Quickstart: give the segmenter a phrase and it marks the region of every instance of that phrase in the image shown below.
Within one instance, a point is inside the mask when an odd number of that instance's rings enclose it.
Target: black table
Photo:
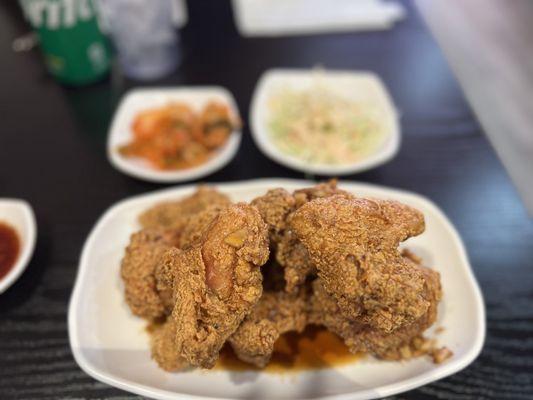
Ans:
[[[480,129],[442,55],[409,2],[407,19],[388,32],[341,34],[274,39],[242,39],[233,26],[229,2],[196,0],[189,2],[190,23],[183,31],[183,64],[174,75],[153,85],[216,84],[225,86],[234,93],[244,120],[248,120],[249,102],[257,79],[266,68],[324,66],[328,68],[368,69],[376,72],[385,80],[402,115],[403,142],[398,156],[385,166],[347,178],[415,191],[431,198],[447,213],[464,239],[487,305],[488,334],[484,350],[475,363],[456,375],[394,398],[403,399],[443,398],[462,399],[533,399],[533,375],[527,372],[533,365],[533,278],[533,228],[511,182]],[[0,297],[0,398],[83,398],[136,398],[90,378],[74,362],[68,343],[66,317],[68,302],[76,273],[81,246],[97,217],[116,200],[162,187],[127,177],[112,168],[105,158],[105,140],[110,119],[123,92],[136,85],[115,74],[104,82],[82,89],[62,88],[46,75],[38,53],[14,54],[9,47],[12,39],[26,30],[15,2],[1,2],[0,17],[0,196],[25,198],[34,206],[39,234],[34,258],[21,279]],[[245,125],[243,143],[237,156],[227,167],[204,180],[211,182],[229,181],[261,177],[303,177],[270,161],[256,149]]]

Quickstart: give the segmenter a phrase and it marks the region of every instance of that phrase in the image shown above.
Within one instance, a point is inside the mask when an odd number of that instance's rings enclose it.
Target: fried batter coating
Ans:
[[[193,244],[201,239],[209,228],[212,223],[220,213],[223,210],[229,206],[229,204],[215,204],[208,207],[202,211],[190,217],[187,223],[182,229],[180,237],[180,248],[186,249],[192,246]]]
[[[292,194],[281,188],[270,190],[264,195],[253,200],[252,204],[258,208],[264,220],[269,226],[271,248],[275,253],[276,260],[285,270],[286,290],[290,293],[296,293],[299,287],[304,284],[307,278],[315,275],[316,270],[305,248],[299,241],[287,225],[287,220],[291,214],[304,204],[314,199],[328,197],[334,195],[352,196],[349,193],[337,188],[336,180],[330,180],[329,182],[318,184],[313,187],[297,190]]]
[[[301,243],[292,230],[287,229],[278,244],[275,255],[278,263],[284,267],[284,276],[286,284],[285,290],[290,293],[295,293],[299,287],[303,285],[308,278],[316,276],[316,268],[310,257],[308,252],[304,245]]]
[[[157,361],[158,365],[163,369],[170,372],[181,371],[189,367],[188,362],[180,356],[174,343],[176,330],[174,319],[169,318],[163,323],[155,325],[150,329],[151,349],[152,358]]]
[[[335,299],[327,293],[320,278],[313,282],[313,294],[311,298],[309,319],[311,323],[323,325],[341,337],[350,350],[355,353],[360,352],[369,353],[379,358],[389,360],[403,360],[429,353],[431,349],[431,343],[422,336],[423,332],[435,322],[437,315],[437,307],[442,295],[439,274],[431,269],[414,265],[413,268],[417,268],[424,278],[424,298],[429,304],[427,311],[420,317],[410,324],[401,327],[391,333],[387,333],[355,320],[346,318],[340,311]]]
[[[299,294],[290,294],[283,291],[275,292],[264,292],[261,298],[252,311],[240,325],[236,332],[228,339],[238,358],[260,368],[266,367],[273,353],[275,341],[284,333],[291,331],[302,332],[307,324],[307,300],[306,291],[302,289]]]
[[[152,227],[172,228],[180,231],[188,222],[189,217],[198,213],[211,206],[217,205],[226,206],[231,203],[229,199],[226,195],[206,186],[200,186],[195,193],[178,201],[166,202],[161,203],[149,209],[140,215],[139,220],[143,228]]]
[[[121,275],[125,285],[125,299],[131,310],[134,314],[147,319],[156,319],[170,312],[169,304],[162,300],[159,293],[154,272],[161,257],[165,252],[176,244],[177,239],[174,231],[160,228],[148,228],[140,231],[132,235],[121,264]]]
[[[200,240],[209,228],[211,224],[227,205],[214,205],[197,214],[190,217],[187,225],[183,228],[179,237],[179,248],[186,249],[190,247],[196,242]],[[174,283],[176,272],[174,268],[176,264],[160,262],[156,265],[154,273],[157,290],[161,299],[167,310],[172,310],[174,303]]]
[[[263,219],[267,224],[269,228],[269,235],[271,244],[274,248],[280,240],[286,226],[286,220],[289,214],[295,210],[296,201],[294,197],[284,189],[280,188],[270,190],[264,195],[256,198],[250,203],[258,209]]]
[[[328,294],[334,298],[345,317],[367,324],[388,334],[401,326],[409,325],[426,313],[430,303],[424,297],[424,277],[419,268],[413,268],[413,263],[407,262],[397,249],[399,242],[424,232],[424,217],[419,211],[394,201],[376,200],[342,196],[333,196],[308,202],[291,216],[289,222],[291,228],[307,249]]]
[[[167,269],[175,271],[174,286],[174,308],[170,317],[174,323],[175,331],[173,352],[186,360],[192,366],[210,368],[214,365],[223,344],[235,331],[257,302],[262,294],[262,278],[259,267],[268,260],[268,229],[256,208],[243,203],[239,203],[222,210],[209,227],[201,239],[185,250],[171,249],[163,256],[162,264],[167,264]],[[154,353],[154,357],[160,364],[167,363]]]
[[[307,188],[298,190],[294,192],[294,196],[296,203],[296,209],[313,200],[320,198],[327,198],[336,195],[347,197],[353,197],[353,195],[337,187],[337,180],[335,179],[330,180],[330,181],[318,184],[312,187]]]

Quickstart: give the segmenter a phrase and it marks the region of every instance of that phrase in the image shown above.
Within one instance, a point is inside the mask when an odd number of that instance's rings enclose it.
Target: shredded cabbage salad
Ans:
[[[269,100],[269,118],[268,123],[272,141],[283,153],[314,164],[322,164],[339,165],[352,163],[360,160],[378,149],[383,141],[386,132],[381,111],[375,104],[361,102],[346,98],[323,85],[317,84],[308,89],[298,90],[285,87],[273,93]]]

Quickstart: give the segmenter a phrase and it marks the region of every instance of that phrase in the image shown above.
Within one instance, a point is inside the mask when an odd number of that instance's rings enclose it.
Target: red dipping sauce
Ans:
[[[15,229],[9,225],[0,221],[0,279],[4,278],[14,265],[19,255],[20,247],[20,241],[17,233]]]

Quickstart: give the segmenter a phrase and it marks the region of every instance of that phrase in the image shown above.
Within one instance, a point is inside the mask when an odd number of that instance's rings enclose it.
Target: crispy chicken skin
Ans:
[[[227,205],[214,205],[195,215],[190,217],[188,224],[182,230],[178,239],[179,248],[184,249],[188,248],[201,239],[215,219]],[[175,263],[163,262],[158,262],[155,268],[154,275],[156,283],[157,291],[166,309],[171,311],[174,305],[174,280],[176,273],[175,268]]]
[[[202,211],[190,217],[187,224],[182,228],[179,243],[181,249],[186,249],[192,246],[196,242],[202,239],[202,238],[213,221],[217,218],[221,211],[228,207],[231,204],[216,204],[209,206]]]
[[[271,359],[276,340],[288,331],[302,332],[308,324],[321,325],[341,337],[351,351],[368,353],[385,360],[403,360],[427,354],[432,355],[436,362],[442,362],[452,354],[447,348],[435,349],[431,341],[422,335],[437,319],[437,307],[442,295],[439,274],[423,266],[415,254],[398,248],[401,242],[424,231],[424,215],[411,207],[392,201],[359,198],[337,188],[335,180],[291,193],[283,189],[274,189],[250,202],[232,204],[227,196],[203,186],[187,198],[154,206],[139,217],[144,229],[132,235],[121,265],[126,301],[133,313],[150,321],[152,358],[166,371],[182,371],[194,367],[213,368],[225,341],[230,344],[238,358],[259,368],[265,367]]]
[[[194,194],[176,201],[160,203],[141,214],[139,218],[140,223],[144,228],[151,227],[155,227],[172,228],[177,230],[181,230],[188,223],[191,216],[195,215],[211,206],[217,205],[226,206],[231,203],[227,196],[213,189],[206,186],[200,186]]]
[[[175,329],[174,339],[172,352],[187,361],[188,365],[210,368],[214,365],[223,344],[236,329],[258,301],[262,293],[262,277],[259,267],[267,261],[269,253],[267,227],[256,208],[243,203],[238,203],[222,210],[209,225],[202,238],[185,250],[174,248],[164,254],[162,261],[168,271],[175,271],[173,292],[175,303],[171,316]],[[168,365],[167,361],[154,352],[154,357],[161,366]]]
[[[319,184],[312,187],[298,190],[292,194],[281,188],[270,190],[264,195],[253,200],[252,204],[256,206],[269,227],[269,233],[271,248],[275,255],[277,262],[285,269],[286,290],[290,293],[296,293],[299,287],[304,284],[308,276],[313,276],[316,270],[305,248],[287,225],[287,220],[291,214],[303,205],[314,199],[327,197],[335,195],[350,196],[350,194],[338,188],[335,180]]]
[[[229,338],[229,342],[238,358],[260,368],[266,367],[273,353],[275,341],[284,333],[291,331],[302,332],[307,324],[307,300],[306,291],[302,288],[298,294],[290,294],[284,291],[272,292],[264,292],[261,298],[252,311],[241,324],[235,333]]]
[[[256,198],[250,203],[258,209],[263,219],[267,224],[269,229],[269,235],[271,246],[275,247],[280,240],[286,226],[286,220],[289,214],[295,210],[296,200],[295,202],[294,196],[284,189],[280,188],[270,190],[264,195]]]
[[[429,341],[423,338],[422,333],[435,322],[437,315],[437,307],[441,297],[441,291],[439,273],[424,267],[413,265],[413,268],[417,268],[423,277],[424,281],[424,288],[423,297],[430,304],[425,313],[412,323],[403,326],[391,333],[387,333],[356,320],[346,318],[340,311],[335,299],[326,292],[320,278],[313,282],[313,292],[310,303],[309,323],[323,325],[343,339],[350,350],[355,353],[360,352],[369,353],[381,359],[394,360],[403,360],[426,354],[431,350]]]
[[[308,202],[290,216],[289,225],[307,249],[313,262],[318,270],[318,274],[327,293],[334,298],[344,316],[352,320],[356,320],[384,332],[389,333],[402,326],[409,325],[426,313],[430,303],[424,296],[424,275],[401,255],[397,248],[400,241],[424,232],[424,217],[419,211],[394,201],[376,200],[342,196],[333,196]]]
[[[175,339],[176,329],[174,320],[172,318],[168,318],[164,323],[154,325],[150,329],[150,340],[152,357],[162,369],[170,372],[181,371],[188,368],[189,366],[188,362],[177,352],[177,348],[175,345]]]
[[[167,314],[171,311],[171,307],[161,299],[157,286],[157,282],[154,272],[161,257],[165,252],[176,244],[177,239],[174,231],[160,228],[144,229],[132,235],[121,264],[121,275],[125,285],[125,296],[126,302],[134,314],[147,319],[154,319],[159,318]]]

